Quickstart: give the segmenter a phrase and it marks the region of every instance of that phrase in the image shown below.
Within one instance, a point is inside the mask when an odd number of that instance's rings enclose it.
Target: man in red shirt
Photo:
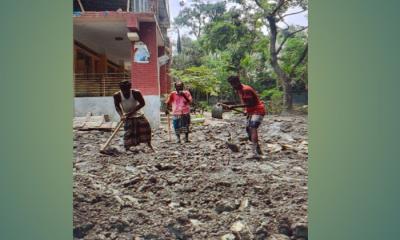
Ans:
[[[185,142],[189,142],[189,138],[190,116],[190,105],[192,102],[192,97],[189,91],[184,90],[184,85],[181,81],[177,81],[175,84],[176,91],[171,92],[166,101],[167,107],[166,114],[169,114],[169,110],[172,106],[173,124],[174,129],[177,137],[177,143],[181,143],[180,136],[183,132],[185,135]]]
[[[238,105],[234,105],[229,107],[231,109],[235,108],[244,107],[247,114],[247,122],[246,129],[249,139],[252,143],[253,150],[253,154],[252,158],[264,158],[259,142],[258,135],[258,128],[262,122],[263,118],[266,114],[265,104],[259,98],[255,90],[251,87],[240,82],[240,78],[237,76],[229,76],[228,81],[234,89],[235,89],[241,100],[242,104]]]

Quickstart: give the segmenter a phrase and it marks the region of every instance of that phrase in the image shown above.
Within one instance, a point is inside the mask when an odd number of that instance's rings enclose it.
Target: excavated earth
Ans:
[[[263,160],[247,159],[252,148],[246,138],[244,117],[232,116],[225,120],[213,120],[207,118],[205,124],[192,126],[191,142],[187,144],[177,144],[168,140],[168,132],[163,128],[153,131],[153,144],[156,149],[154,154],[144,143],[127,152],[123,149],[121,139],[118,135],[109,147],[109,155],[99,154],[99,148],[112,133],[102,131],[74,131],[73,194],[74,239],[132,239],[136,240],[177,239],[274,239],[278,240],[293,239],[304,240],[308,239],[307,228],[307,185],[308,133],[306,116],[266,116],[260,129],[261,144],[267,158]],[[227,142],[235,144],[239,147],[239,152],[233,152],[227,146]]]

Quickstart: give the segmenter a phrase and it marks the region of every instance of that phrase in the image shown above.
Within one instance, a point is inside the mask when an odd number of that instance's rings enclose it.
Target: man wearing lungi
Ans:
[[[116,92],[113,96],[116,110],[124,122],[124,146],[127,151],[133,146],[139,145],[141,143],[146,143],[154,152],[154,150],[151,144],[151,129],[150,125],[148,121],[140,110],[145,106],[145,102],[143,97],[140,91],[135,89],[131,89],[131,81],[125,80],[120,83],[120,91]]]
[[[173,125],[177,139],[177,143],[181,143],[180,136],[181,134],[185,134],[185,142],[189,142],[190,112],[190,105],[192,102],[192,97],[189,91],[184,90],[184,85],[181,81],[177,81],[175,84],[176,91],[171,92],[166,100],[167,108],[166,114],[169,114],[169,110],[172,105]]]
[[[266,114],[265,104],[259,98],[255,90],[251,87],[247,85],[241,83],[239,76],[231,76],[227,79],[231,86],[235,89],[241,100],[242,104],[238,105],[229,106],[230,109],[240,107],[244,107],[247,115],[247,119],[246,130],[249,139],[252,143],[253,155],[249,157],[258,159],[260,158],[264,158],[259,142],[258,135],[258,128],[262,122],[263,119]]]

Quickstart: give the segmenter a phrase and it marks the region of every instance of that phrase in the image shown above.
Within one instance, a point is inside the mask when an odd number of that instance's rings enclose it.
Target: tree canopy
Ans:
[[[193,91],[199,92],[198,96],[202,98],[216,95],[220,99],[229,99],[234,97],[232,89],[228,86],[226,79],[229,75],[236,74],[240,75],[243,82],[252,86],[268,101],[273,97],[281,98],[286,110],[290,110],[292,106],[292,94],[296,91],[306,91],[308,79],[307,72],[308,37],[306,31],[307,27],[291,25],[286,22],[286,17],[307,11],[308,0],[235,0],[231,2],[236,4],[228,8],[225,1],[214,3],[198,0],[194,0],[192,4],[183,8],[174,22],[175,26],[188,29],[187,34],[179,38],[179,51],[174,57],[172,74],[187,83]]]

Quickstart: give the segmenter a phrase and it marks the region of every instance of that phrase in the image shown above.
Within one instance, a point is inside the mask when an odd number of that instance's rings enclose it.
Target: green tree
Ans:
[[[178,54],[181,54],[182,52],[182,47],[180,33],[179,28],[177,31],[178,34],[177,39],[177,50]]]
[[[199,67],[191,67],[181,70],[172,69],[172,75],[176,78],[180,80],[185,83],[185,85],[194,92],[195,99],[201,94],[205,94],[208,102],[209,96],[217,96],[220,92],[219,84],[220,83],[213,70],[205,66],[201,66]]]
[[[207,23],[217,20],[225,12],[226,8],[226,2],[209,3],[201,0],[193,0],[192,4],[184,8],[174,20],[174,24],[179,27],[188,27],[190,30],[190,34],[193,34],[198,40],[202,33],[203,29]]]
[[[173,57],[172,66],[173,69],[183,70],[184,69],[193,66],[201,66],[202,64],[201,58],[204,56],[204,52],[202,48],[197,41],[194,40],[189,37],[185,36],[180,37],[181,52],[176,55]]]
[[[179,16],[180,21],[184,16],[187,22],[181,22],[182,26],[199,26],[198,12],[202,11],[204,17],[195,39],[185,36],[181,37],[181,53],[174,56],[173,67],[175,76],[183,79],[187,82],[200,98],[216,95],[211,91],[218,89],[220,99],[232,99],[235,95],[226,80],[230,74],[239,74],[243,82],[252,86],[260,93],[267,89],[276,93],[265,97],[277,99],[283,95],[283,102],[286,110],[290,110],[292,106],[292,90],[306,88],[307,80],[307,36],[304,27],[290,26],[284,22],[285,17],[293,13],[287,14],[287,9],[296,6],[304,7],[302,11],[306,11],[306,1],[294,1],[268,0],[239,1],[241,8],[234,7],[226,10],[224,2],[223,8],[218,9],[210,5],[215,11],[213,12],[199,6],[205,6],[204,1],[197,0],[194,5],[184,9]],[[286,24],[286,28],[279,28],[277,24],[281,22]],[[207,84],[195,81],[203,81],[200,79],[215,79],[207,82]],[[270,23],[269,17],[275,18],[275,25]],[[265,26],[269,31],[265,34]]]
[[[306,27],[291,31],[289,26],[285,21],[285,17],[307,11],[308,0],[256,0],[250,1],[238,0],[235,2],[239,3],[246,8],[250,3],[255,3],[258,9],[256,9],[263,18],[265,24],[268,28],[269,32],[268,36],[269,40],[269,61],[277,77],[281,83],[284,94],[284,107],[286,111],[291,111],[293,103],[292,94],[293,80],[298,72],[297,69],[306,59],[308,51],[308,43],[305,43],[301,52],[298,56],[296,61],[295,61],[285,70],[286,61],[280,61],[280,51],[285,48],[287,41],[296,34],[306,29]],[[295,7],[302,9],[300,11],[292,13],[287,13],[288,9]],[[287,25],[287,29],[279,29],[278,23],[282,23]],[[279,37],[281,39],[280,44],[278,41]]]

